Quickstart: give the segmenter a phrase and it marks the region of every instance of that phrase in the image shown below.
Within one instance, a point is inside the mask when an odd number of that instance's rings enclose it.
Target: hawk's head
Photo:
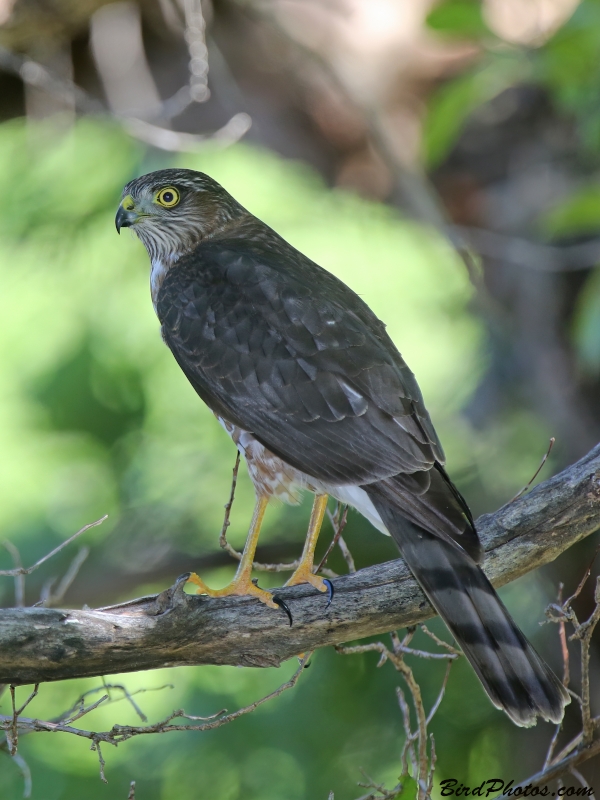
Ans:
[[[203,239],[208,238],[232,220],[246,212],[218,183],[205,174],[185,169],[166,169],[153,172],[135,179],[125,186],[115,221],[118,233],[123,226],[132,228],[145,246],[151,259],[172,259],[191,249]]]

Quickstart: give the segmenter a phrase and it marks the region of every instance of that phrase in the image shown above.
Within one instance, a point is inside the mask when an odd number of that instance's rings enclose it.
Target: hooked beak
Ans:
[[[121,228],[130,227],[138,220],[140,215],[136,212],[134,204],[130,196],[124,198],[119,207],[115,219],[115,224],[117,232],[120,233]]]

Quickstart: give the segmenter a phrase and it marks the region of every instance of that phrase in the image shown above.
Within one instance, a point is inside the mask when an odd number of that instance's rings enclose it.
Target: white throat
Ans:
[[[169,257],[156,257],[152,259],[151,264],[150,281],[152,302],[154,307],[155,313],[157,313],[157,300],[159,291],[166,275],[171,267],[177,260],[179,256],[171,256]]]

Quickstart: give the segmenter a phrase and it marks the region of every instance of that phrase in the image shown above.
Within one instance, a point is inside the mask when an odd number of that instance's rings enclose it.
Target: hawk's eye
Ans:
[[[178,204],[180,197],[179,192],[173,187],[168,187],[159,191],[156,196],[156,202],[164,207],[171,208]]]

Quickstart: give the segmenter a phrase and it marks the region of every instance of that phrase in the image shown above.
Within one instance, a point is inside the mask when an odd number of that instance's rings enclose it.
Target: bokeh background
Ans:
[[[217,545],[235,454],[230,441],[187,383],[159,336],[149,296],[147,255],[134,237],[116,235],[113,220],[122,187],[132,176],[175,165],[206,171],[299,249],[344,280],[376,310],[416,374],[447,452],[449,471],[477,514],[494,510],[513,496],[533,475],[553,435],[557,441],[542,477],[547,477],[586,453],[600,438],[600,4],[597,0],[245,0],[142,0],[135,2],[0,0],[0,269],[2,292],[0,346],[0,537],[16,546],[30,564],[86,523],[108,513],[109,519],[80,540],[91,552],[61,603],[100,606],[165,588],[182,572],[197,568],[212,585],[225,584],[235,567]],[[394,690],[400,679],[389,665],[377,670],[375,655],[345,657],[323,649],[295,690],[233,724],[212,732],[143,737],[106,752],[108,786],[99,781],[97,756],[86,741],[63,735],[23,735],[19,751],[32,774],[32,799],[124,798],[135,779],[138,800],[323,800],[334,790],[336,800],[359,797],[362,767],[379,782],[395,785],[404,733]],[[517,730],[487,702],[471,670],[459,662],[434,723],[439,781],[450,776],[474,785],[489,777],[520,780],[540,768],[552,729]],[[249,703],[280,685],[297,666],[290,662],[279,669],[189,668],[106,678],[126,685],[152,722],[179,707],[203,715]],[[561,581],[574,589],[596,545],[592,537],[543,570],[505,588],[502,595],[529,637],[560,672],[557,631],[539,624]],[[293,559],[300,551],[309,510],[307,502],[297,508],[271,507],[258,555],[262,561]],[[397,557],[392,544],[351,514],[346,537],[358,566]],[[45,685],[27,713],[45,719],[58,715],[101,680]],[[26,580],[26,603],[31,604],[58,583],[78,549],[75,544]],[[241,547],[252,508],[252,488],[241,474],[229,540]],[[81,720],[97,730],[137,720],[134,709],[121,700]],[[23,797],[23,770],[0,750],[0,798]],[[428,706],[437,695],[444,668],[424,662],[414,665]],[[14,605],[14,584],[7,577],[0,581],[0,604]],[[600,781],[600,764],[581,767],[589,786]],[[591,591],[585,591],[578,608],[582,616],[592,608]],[[335,552],[329,565],[342,573],[345,561]],[[577,713],[571,709],[566,729],[577,731]],[[282,578],[261,576],[261,585],[276,585]],[[7,692],[0,699],[0,713],[9,713]],[[0,568],[13,565],[6,550]]]

